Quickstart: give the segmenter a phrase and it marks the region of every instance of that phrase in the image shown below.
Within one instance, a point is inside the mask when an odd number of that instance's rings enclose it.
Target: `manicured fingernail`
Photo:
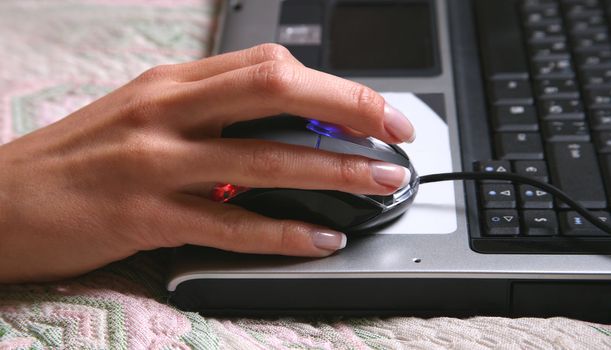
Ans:
[[[345,234],[339,232],[329,231],[324,232],[322,231],[317,231],[312,233],[313,244],[320,249],[331,250],[335,251],[341,249],[345,247],[347,242],[347,238]]]
[[[386,131],[394,137],[403,141],[413,142],[415,138],[414,127],[405,115],[387,103],[386,103],[384,108],[385,118],[384,122]]]
[[[395,164],[377,161],[371,161],[370,164],[373,179],[381,185],[394,187],[401,188],[408,184],[411,178],[411,174],[410,170],[404,167]]]
[[[409,143],[415,142],[414,141],[416,137],[416,133],[415,128],[414,130],[412,126],[412,133],[411,137],[406,141]]]

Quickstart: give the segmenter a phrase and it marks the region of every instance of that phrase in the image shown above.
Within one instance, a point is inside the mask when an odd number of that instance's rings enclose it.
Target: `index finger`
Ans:
[[[283,61],[268,61],[259,64],[227,72],[196,82],[186,83],[185,102],[189,103],[203,115],[215,115],[222,121],[223,127],[236,122],[284,113],[291,114],[346,126],[390,143],[411,142],[414,136],[414,127],[402,113],[385,102],[384,98],[374,90],[361,84],[308,68]],[[190,113],[187,127],[202,123]]]

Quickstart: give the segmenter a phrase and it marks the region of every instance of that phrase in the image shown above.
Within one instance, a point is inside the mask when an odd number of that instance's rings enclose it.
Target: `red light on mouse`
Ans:
[[[238,186],[230,184],[216,184],[211,191],[210,198],[211,200],[219,202],[226,202],[240,193],[249,189],[246,187]]]

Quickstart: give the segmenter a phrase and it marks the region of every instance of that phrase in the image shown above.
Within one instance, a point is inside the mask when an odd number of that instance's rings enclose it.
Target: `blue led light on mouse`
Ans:
[[[341,131],[338,127],[328,124],[324,124],[317,120],[310,119],[308,125],[307,123],[306,128],[320,135],[329,137],[336,138]]]
[[[351,134],[341,127],[335,125],[322,122],[313,119],[309,119],[309,123],[305,127],[319,135],[341,140],[348,141],[362,146],[385,151],[394,152],[392,148],[387,144],[373,137],[367,137],[351,135]],[[316,148],[318,148],[318,144]]]

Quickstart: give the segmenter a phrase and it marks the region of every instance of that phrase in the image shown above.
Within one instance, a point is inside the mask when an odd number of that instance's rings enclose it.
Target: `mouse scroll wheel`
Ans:
[[[237,195],[250,189],[242,186],[238,186],[230,184],[216,184],[212,189],[210,193],[210,199],[217,202],[226,202],[228,201]]]

